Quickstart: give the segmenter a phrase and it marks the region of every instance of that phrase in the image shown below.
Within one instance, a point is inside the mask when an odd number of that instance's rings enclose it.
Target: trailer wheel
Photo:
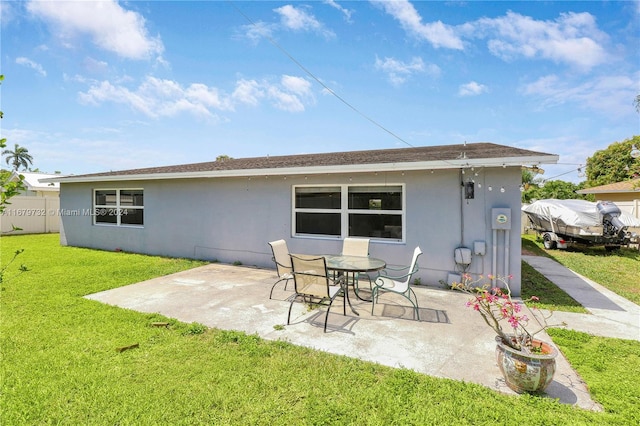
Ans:
[[[549,250],[556,249],[557,247],[557,243],[552,238],[550,234],[546,233],[543,237],[543,244],[545,249]]]

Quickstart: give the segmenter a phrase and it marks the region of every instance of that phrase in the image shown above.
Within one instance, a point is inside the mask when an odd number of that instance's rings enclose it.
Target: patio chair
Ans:
[[[370,240],[366,238],[358,238],[348,237],[343,240],[342,256],[360,256],[365,257],[369,256],[369,244]],[[353,283],[357,292],[357,285],[360,277],[364,277],[368,280],[370,289],[372,281],[369,275],[365,273],[358,273],[355,277],[355,282]]]
[[[420,248],[416,247],[413,254],[411,265],[408,267],[398,269],[386,268],[374,282],[372,292],[372,316],[374,310],[375,304],[381,292],[388,292],[398,294],[403,296],[409,300],[413,306],[415,316],[419,321],[419,311],[417,297],[411,286],[411,278],[418,270],[418,266],[417,261],[422,252]],[[388,275],[389,272],[401,275],[392,277]],[[412,294],[415,302],[411,298]],[[402,274],[402,271],[408,271]]]
[[[273,256],[272,258],[276,265],[276,268],[279,279],[272,285],[269,298],[271,299],[274,288],[279,282],[285,281],[285,285],[284,290],[286,290],[289,280],[293,279],[291,260],[287,246],[286,241],[282,239],[281,240],[273,241],[268,243],[271,247]]]
[[[290,324],[290,317],[293,304],[298,298],[302,298],[306,302],[317,304],[328,304],[324,325],[324,332],[326,332],[329,312],[335,298],[341,295],[345,296],[344,289],[342,285],[342,277],[336,281],[329,277],[325,258],[311,255],[290,255],[292,264],[295,290],[295,294],[291,297],[291,301],[288,314],[287,324]],[[346,315],[346,301],[343,299],[343,315]]]
[[[342,255],[357,256],[369,256],[369,239],[348,237],[343,240]]]

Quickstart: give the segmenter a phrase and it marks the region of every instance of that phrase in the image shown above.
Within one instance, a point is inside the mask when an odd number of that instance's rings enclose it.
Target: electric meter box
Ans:
[[[497,230],[507,230],[511,229],[511,223],[512,219],[511,214],[511,208],[492,208],[492,229]]]

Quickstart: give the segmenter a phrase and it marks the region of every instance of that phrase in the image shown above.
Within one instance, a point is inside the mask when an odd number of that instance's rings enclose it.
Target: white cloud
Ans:
[[[439,76],[440,72],[440,68],[433,64],[426,66],[420,57],[416,57],[412,58],[411,62],[403,62],[396,59],[387,57],[383,60],[377,57],[376,56],[375,68],[386,73],[391,83],[396,86],[403,84],[409,78],[414,74],[427,72],[433,76]]]
[[[297,8],[291,5],[286,5],[273,10],[281,16],[281,23],[285,28],[296,31],[305,31],[316,32],[328,38],[332,38],[336,35],[329,30],[312,15],[301,8]]]
[[[484,18],[455,27],[447,25],[439,21],[425,23],[415,7],[407,0],[390,1],[380,0],[369,0],[374,4],[379,6],[388,14],[397,20],[405,31],[421,40],[429,41],[436,48],[464,49],[463,38],[485,38],[489,49],[492,54],[506,61],[522,58],[550,60],[559,63],[569,64],[577,68],[587,70],[604,63],[609,59],[605,45],[609,38],[607,34],[599,30],[595,17],[587,12],[581,13],[570,12],[561,14],[554,20],[539,20],[509,11],[503,16],[495,18]]]
[[[161,55],[164,49],[161,38],[149,36],[144,18],[136,12],[124,9],[117,1],[111,0],[99,1],[30,1],[27,6],[28,11],[39,17],[52,26],[65,44],[71,45],[70,40],[79,35],[87,35],[91,37],[93,43],[100,48],[114,53],[122,57],[130,59],[149,59],[156,55]]]
[[[304,105],[299,98],[294,94],[283,91],[276,86],[270,86],[267,91],[269,97],[273,102],[274,106],[279,109],[291,112],[301,112],[305,109]]]
[[[15,62],[17,64],[25,66],[34,70],[39,74],[43,76],[46,76],[47,74],[43,67],[39,64],[25,57],[18,57]]]
[[[421,40],[425,40],[432,44],[433,47],[438,48],[442,47],[447,48],[461,50],[463,49],[463,42],[455,32],[454,28],[439,21],[427,23],[423,23],[421,17],[411,3],[407,0],[390,1],[372,0],[372,3],[381,6],[383,10],[397,20],[405,31]]]
[[[284,75],[278,85],[267,81],[260,83],[255,80],[240,79],[231,95],[222,93],[218,89],[198,82],[185,87],[174,81],[148,76],[138,87],[133,89],[121,84],[113,84],[107,81],[91,82],[87,91],[79,93],[79,100],[82,104],[97,105],[110,102],[126,105],[136,111],[151,118],[172,117],[182,113],[186,113],[202,118],[217,119],[216,111],[234,111],[237,105],[258,106],[262,99],[268,99],[275,108],[291,112],[300,112],[305,110],[305,106],[315,102],[310,82],[304,78]]]
[[[312,96],[311,89],[311,83],[307,80],[301,77],[290,76],[288,75],[283,75],[281,79],[281,83],[284,88],[289,91],[298,95],[305,96]]]
[[[352,18],[353,10],[347,9],[343,7],[334,0],[324,0],[324,3],[327,4],[332,7],[339,11],[344,15],[345,19],[346,22],[350,23],[352,22]]]
[[[462,97],[469,96],[476,96],[488,92],[488,88],[486,85],[480,84],[474,81],[472,81],[466,84],[460,85],[458,92],[458,95]]]
[[[197,83],[189,86],[184,92],[185,98],[192,102],[200,104],[208,108],[214,108],[220,110],[232,110],[233,106],[229,98],[221,96],[217,88],[211,88],[203,84],[197,84]]]
[[[265,90],[274,107],[289,112],[303,112],[306,107],[305,101],[312,104],[316,102],[311,90],[311,83],[304,78],[286,75],[283,75],[279,85],[267,84]]]
[[[245,37],[252,41],[257,43],[260,39],[265,38],[271,38],[275,27],[274,25],[261,22],[251,24],[242,26],[243,33]]]
[[[286,5],[272,10],[280,16],[280,23],[268,23],[261,21],[255,22],[251,24],[240,26],[241,32],[239,37],[244,37],[255,43],[259,42],[263,38],[271,39],[276,32],[282,30],[289,30],[299,32],[314,32],[320,34],[326,38],[330,39],[335,37],[335,33],[328,29],[311,14],[306,11],[302,8],[297,8],[291,5]]]
[[[193,84],[186,88],[173,81],[148,76],[137,89],[131,90],[124,86],[116,86],[107,81],[95,83],[85,92],[79,94],[80,103],[97,105],[107,102],[124,104],[145,115],[154,118],[175,116],[183,111],[199,117],[214,118],[215,116],[209,108],[222,111],[232,109],[232,105],[228,99],[220,97],[216,89],[211,89],[202,84]]]
[[[595,18],[590,13],[563,13],[553,21],[541,21],[509,11],[505,16],[497,18],[484,18],[461,27],[470,37],[488,37],[488,47],[492,54],[508,61],[519,57],[532,58],[542,58],[561,63],[565,63],[587,70],[606,61],[607,57],[606,51],[602,44],[607,40],[608,36],[598,29]]]
[[[258,82],[254,80],[248,80],[240,79],[236,84],[236,88],[232,95],[233,99],[237,100],[238,102],[252,106],[257,106],[261,98],[265,96],[264,90],[260,86]]]
[[[570,84],[570,82],[561,80],[557,75],[548,75],[522,87],[520,92],[525,95],[540,99],[543,107],[553,107],[569,103],[574,103],[579,107],[595,111],[614,118],[624,117],[636,113],[632,102],[637,94],[637,82],[640,77],[640,72],[633,76],[621,75],[602,75],[581,83]]]

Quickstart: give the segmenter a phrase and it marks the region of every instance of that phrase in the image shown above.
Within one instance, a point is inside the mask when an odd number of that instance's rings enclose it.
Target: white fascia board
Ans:
[[[482,159],[461,159],[420,162],[387,163],[375,164],[361,164],[342,166],[313,166],[289,168],[251,169],[177,173],[160,173],[77,177],[69,176],[57,178],[41,179],[41,182],[52,182],[71,183],[94,182],[130,181],[151,180],[182,179],[207,178],[242,177],[267,176],[283,176],[325,174],[391,172],[445,169],[454,169],[470,167],[509,167],[527,165],[552,164],[557,162],[559,158],[556,154],[532,157],[513,157]]]

